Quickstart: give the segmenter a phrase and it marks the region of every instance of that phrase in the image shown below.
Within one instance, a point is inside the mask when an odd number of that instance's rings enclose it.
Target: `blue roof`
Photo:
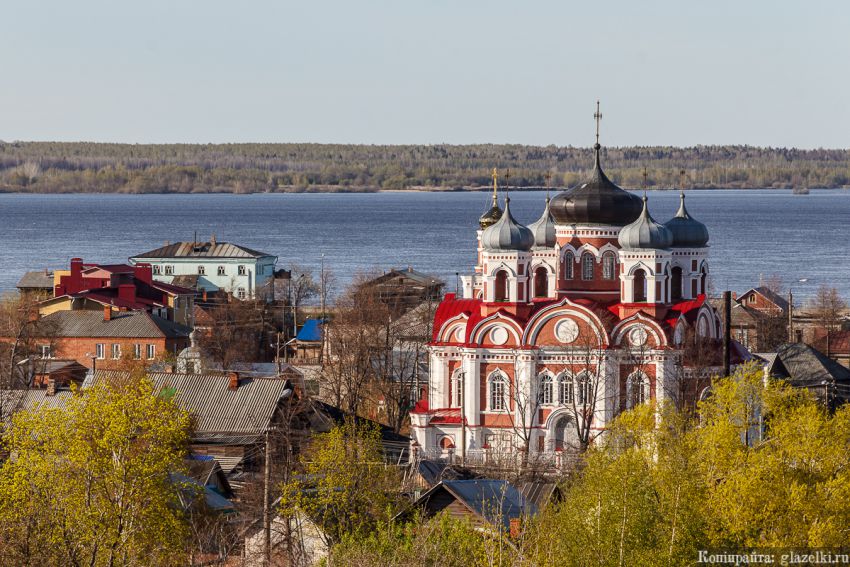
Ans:
[[[307,342],[318,342],[322,340],[321,329],[323,321],[320,319],[307,319],[302,327],[296,336],[296,340]]]
[[[509,482],[502,480],[479,479],[477,480],[445,480],[441,483],[443,487],[477,514],[488,520],[491,524],[502,527],[505,531],[510,531],[510,519],[525,516],[532,516],[536,514],[537,508],[533,503],[529,501]]]

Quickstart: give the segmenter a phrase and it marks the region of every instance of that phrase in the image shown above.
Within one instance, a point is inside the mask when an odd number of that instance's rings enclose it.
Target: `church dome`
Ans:
[[[673,247],[682,248],[701,248],[706,246],[709,240],[709,235],[707,227],[703,224],[690,216],[685,206],[685,196],[683,191],[680,196],[680,206],[675,216],[664,224],[669,229],[673,236]]]
[[[618,238],[619,245],[625,250],[656,249],[667,249],[673,244],[673,236],[670,230],[664,225],[656,222],[648,212],[646,195],[644,196],[642,210],[636,220],[621,229]]]
[[[479,219],[479,227],[483,230],[496,223],[501,218],[503,210],[498,205],[498,201],[497,196],[494,191],[492,205]]]
[[[600,165],[600,151],[601,147],[598,143],[594,146],[595,154],[595,165],[590,177],[586,182],[560,193],[552,200],[551,213],[557,224],[576,224],[580,225],[591,224],[622,226],[627,225],[639,217],[641,209],[640,198],[619,187],[607,178]]]
[[[534,237],[534,248],[551,248],[555,246],[556,240],[556,234],[555,225],[550,212],[550,199],[547,197],[544,211],[540,219],[528,226]]]
[[[504,211],[500,219],[494,224],[485,229],[481,237],[482,247],[488,251],[527,251],[531,249],[535,242],[534,236],[529,228],[516,222],[509,210],[510,198],[506,198]]]

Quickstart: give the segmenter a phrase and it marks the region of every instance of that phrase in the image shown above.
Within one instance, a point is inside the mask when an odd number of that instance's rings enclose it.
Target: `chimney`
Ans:
[[[204,289],[202,291],[202,300],[203,302],[207,302],[207,291],[208,290]]]
[[[518,518],[510,518],[509,523],[509,533],[511,538],[515,539],[519,537],[521,533],[521,519],[517,517]]]
[[[118,296],[121,300],[133,303],[136,301],[136,286],[133,284],[120,284],[118,287]]]
[[[210,245],[213,247],[217,245],[217,242],[215,233],[212,233],[210,241]]]
[[[52,377],[48,377],[45,395],[48,396],[54,396],[56,393],[56,380]]]
[[[106,321],[110,321],[112,317],[112,309],[111,305],[105,305],[103,309],[103,320]]]
[[[233,391],[237,390],[239,386],[239,373],[232,371],[228,373],[229,383],[228,388]]]

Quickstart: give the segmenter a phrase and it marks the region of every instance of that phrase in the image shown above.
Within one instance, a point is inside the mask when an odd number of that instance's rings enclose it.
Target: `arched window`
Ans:
[[[508,280],[507,273],[503,270],[501,270],[496,273],[495,282],[495,301],[508,301]]]
[[[671,287],[671,301],[681,301],[683,294],[682,288],[683,280],[683,272],[681,267],[676,266],[671,269],[671,279],[670,283]]]
[[[700,294],[707,294],[707,270],[704,264],[701,269],[700,276]]]
[[[554,427],[554,448],[557,452],[565,449],[567,444],[567,432],[570,425],[570,420],[568,416],[563,416],[559,418]]]
[[[534,275],[534,292],[536,298],[548,297],[548,277],[546,268],[541,266],[536,269]]]
[[[593,270],[594,258],[592,254],[586,251],[581,258],[582,280],[592,280],[594,276]]]
[[[559,377],[559,404],[572,404],[574,401],[574,389],[573,380],[571,376],[565,373]]]
[[[610,280],[615,279],[616,275],[616,258],[613,252],[609,251],[603,254],[602,261],[603,275],[603,279]]]
[[[639,269],[634,273],[633,278],[634,302],[638,303],[641,302],[645,302],[647,298],[646,289],[646,275],[644,269]]]
[[[455,446],[452,438],[448,436],[443,436],[440,440],[439,444],[441,449],[446,450],[455,448]]]
[[[465,373],[461,371],[456,371],[453,376],[451,383],[451,407],[462,407],[463,382],[465,377]]]
[[[551,405],[553,402],[553,380],[551,376],[547,374],[541,374],[539,377],[539,403],[542,405]]]
[[[628,377],[626,385],[626,409],[632,409],[645,402],[648,398],[648,379],[644,373],[638,371]]]
[[[563,275],[564,279],[573,279],[574,275],[574,268],[575,258],[572,252],[568,252],[564,255],[563,264]]]
[[[507,399],[508,389],[508,382],[506,376],[500,373],[496,373],[491,377],[489,387],[489,411],[504,411],[508,409]]]
[[[593,379],[588,371],[585,371],[578,375],[576,380],[577,390],[577,403],[580,405],[590,405],[594,403]]]

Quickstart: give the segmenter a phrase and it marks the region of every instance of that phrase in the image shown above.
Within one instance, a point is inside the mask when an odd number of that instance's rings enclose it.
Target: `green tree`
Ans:
[[[181,463],[188,437],[190,418],[166,395],[157,395],[148,379],[138,376],[119,383],[100,383],[70,396],[63,407],[42,406],[16,414],[4,438],[5,449],[13,456],[0,467],[0,562],[4,565],[166,565],[184,562],[183,549],[187,527],[177,500],[177,491],[169,476]]]

